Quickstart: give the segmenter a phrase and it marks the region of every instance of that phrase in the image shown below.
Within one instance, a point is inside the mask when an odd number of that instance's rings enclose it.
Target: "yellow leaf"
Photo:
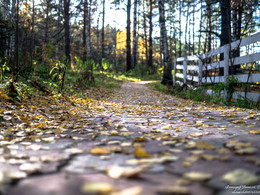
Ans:
[[[181,126],[180,126],[176,128],[175,131],[176,132],[181,132],[182,130]]]
[[[104,195],[108,195],[115,191],[115,189],[111,184],[103,182],[93,182],[91,183],[86,183],[81,187],[81,191],[84,193],[89,194],[95,194]]]
[[[217,148],[213,145],[207,142],[201,141],[197,141],[196,143],[196,147],[199,149],[214,149]]]
[[[184,122],[188,121],[184,118],[184,119],[181,120]]]
[[[260,134],[260,130],[250,130],[250,133],[253,134]]]
[[[134,146],[134,154],[135,156],[141,158],[150,156],[149,155],[146,151],[142,146],[143,145],[138,144]]]
[[[111,151],[108,149],[104,147],[94,147],[96,148],[91,148],[90,151],[91,154],[98,155],[110,154]]]
[[[151,130],[151,133],[161,133],[163,131],[159,130]]]
[[[182,164],[182,166],[187,167],[191,166],[193,164],[189,161],[183,161]]]
[[[134,140],[136,142],[144,142],[148,140],[144,137],[135,137]]]
[[[243,123],[245,121],[241,120],[237,120],[232,123],[234,123],[238,124],[239,123]]]
[[[112,132],[111,130],[111,135],[116,136],[118,135],[118,132],[114,130]]]

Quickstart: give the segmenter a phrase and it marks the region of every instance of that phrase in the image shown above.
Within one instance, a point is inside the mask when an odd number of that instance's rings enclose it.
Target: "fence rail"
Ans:
[[[198,56],[189,56],[177,58],[174,61],[173,85],[179,82],[187,86],[200,86],[203,84],[209,84],[222,83],[227,84],[228,75],[230,75],[230,68],[235,66],[251,64],[251,68],[253,68],[253,63],[255,67],[260,66],[259,62],[260,60],[260,32],[253,35],[220,47],[218,48]],[[239,73],[234,75],[239,83],[260,83],[260,73],[251,73],[251,71],[244,73],[242,68]],[[237,98],[240,96],[245,97],[256,102],[260,102],[259,86],[258,88],[258,92],[245,92],[237,91],[233,94],[233,98]],[[231,55],[236,51],[240,52],[243,48],[241,47],[250,47],[250,44],[258,43],[256,51],[252,51],[251,54],[245,54],[247,55],[232,58]],[[227,93],[226,91],[222,93],[227,98]]]

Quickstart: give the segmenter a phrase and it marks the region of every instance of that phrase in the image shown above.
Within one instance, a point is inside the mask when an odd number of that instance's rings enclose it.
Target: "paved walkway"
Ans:
[[[144,85],[144,81],[135,83],[124,83],[121,90],[101,100],[90,99],[84,100],[75,100],[73,104],[65,101],[62,104],[65,111],[46,98],[47,103],[51,104],[49,108],[37,108],[32,105],[30,109],[38,116],[28,116],[18,118],[24,122],[18,124],[15,131],[12,126],[16,121],[12,121],[12,111],[6,111],[0,124],[6,129],[1,131],[0,138],[0,190],[2,194],[13,195],[69,195],[92,194],[134,195],[175,194],[210,195],[210,194],[225,195],[237,193],[242,194],[260,194],[260,141],[260,111],[255,111],[222,107],[180,99],[154,91]],[[37,124],[33,126],[28,121],[30,117],[37,118]],[[22,108],[18,113],[22,114]]]

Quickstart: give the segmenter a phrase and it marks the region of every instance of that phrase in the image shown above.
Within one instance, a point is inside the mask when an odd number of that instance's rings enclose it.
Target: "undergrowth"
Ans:
[[[260,107],[259,103],[256,103],[242,96],[239,96],[237,100],[226,101],[224,97],[222,96],[221,91],[223,90],[223,86],[221,84],[212,87],[213,91],[211,95],[207,93],[207,88],[203,86],[195,89],[191,88],[189,88],[185,91],[184,92],[183,87],[177,84],[174,88],[171,86],[167,86],[163,85],[159,82],[154,82],[150,84],[153,88],[159,91],[164,93],[173,95],[180,98],[189,99],[196,101],[204,102],[224,106],[233,106],[241,108],[254,109],[259,110],[260,108]]]

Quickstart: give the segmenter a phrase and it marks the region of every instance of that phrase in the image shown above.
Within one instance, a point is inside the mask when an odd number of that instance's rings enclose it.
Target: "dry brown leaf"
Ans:
[[[147,138],[143,137],[135,137],[134,140],[136,142],[143,142],[147,141]]]

